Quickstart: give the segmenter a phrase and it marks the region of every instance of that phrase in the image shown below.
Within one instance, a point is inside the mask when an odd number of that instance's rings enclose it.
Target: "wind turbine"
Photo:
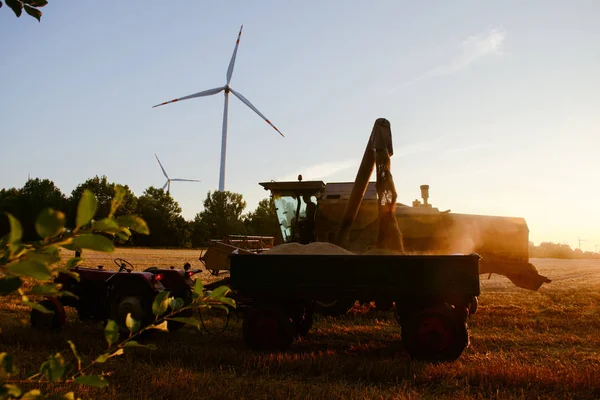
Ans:
[[[167,179],[166,183],[165,184],[162,188],[164,191],[166,187],[167,189],[167,193],[170,193],[170,184],[172,181],[176,181],[197,182],[202,182],[199,180],[183,179],[179,178],[175,178],[171,179],[166,172],[155,152],[155,156],[159,164],[164,175]]]
[[[225,86],[210,89],[166,102],[153,106],[153,108],[180,101],[198,97],[203,97],[217,94],[224,91],[224,106],[222,132],[221,154],[219,182],[219,191],[224,191],[227,138],[228,105],[229,101],[229,92],[234,95],[263,119],[283,137],[284,135],[255,107],[240,93],[231,88],[230,83],[232,76],[238,48],[242,32],[243,24],[240,29],[231,60],[230,61],[226,76],[226,82]]]

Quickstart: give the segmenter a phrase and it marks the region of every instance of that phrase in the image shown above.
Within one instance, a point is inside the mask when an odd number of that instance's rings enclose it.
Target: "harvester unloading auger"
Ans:
[[[321,181],[302,181],[301,176],[297,182],[264,182],[259,184],[270,191],[274,200],[281,230],[280,242],[297,242],[306,244],[313,241],[332,242],[358,254],[364,253],[375,248],[381,251],[403,252],[407,254],[431,254],[478,253],[481,257],[480,264],[480,274],[498,274],[508,277],[516,286],[531,290],[538,290],[543,283],[550,283],[549,279],[540,275],[529,261],[529,232],[525,219],[519,218],[451,213],[450,210],[440,211],[429,203],[429,186],[421,185],[422,203],[416,199],[410,207],[396,202],[396,192],[389,167],[390,157],[393,153],[391,130],[389,120],[380,117],[375,123],[360,166],[354,182],[334,183],[325,184]],[[378,182],[368,182],[375,168]]]

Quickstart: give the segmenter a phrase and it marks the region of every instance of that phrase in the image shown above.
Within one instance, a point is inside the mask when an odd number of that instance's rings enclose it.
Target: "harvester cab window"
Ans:
[[[275,197],[274,201],[284,242],[293,242],[308,243],[313,241],[314,233],[314,225],[317,203],[317,198],[313,195],[288,195]]]

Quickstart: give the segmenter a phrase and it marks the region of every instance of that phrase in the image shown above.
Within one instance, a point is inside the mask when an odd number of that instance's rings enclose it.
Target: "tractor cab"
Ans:
[[[315,241],[315,221],[318,204],[325,188],[325,183],[321,181],[308,181],[302,182],[302,178],[300,174],[298,181],[278,182],[264,182],[259,184],[269,191],[270,191],[275,205],[281,234],[281,242],[285,243],[294,242],[305,244]]]

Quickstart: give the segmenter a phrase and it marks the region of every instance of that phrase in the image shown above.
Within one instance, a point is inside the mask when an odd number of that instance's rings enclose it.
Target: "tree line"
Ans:
[[[134,233],[127,241],[121,241],[116,244],[127,246],[192,248],[205,246],[210,239],[220,239],[229,234],[237,234],[277,236],[279,228],[272,199],[266,198],[261,200],[255,210],[245,213],[246,203],[240,193],[209,191],[203,203],[204,209],[195,215],[194,220],[188,221],[181,216],[182,209],[170,194],[160,188],[148,187],[141,196],[137,197],[127,185],[120,185],[124,189],[125,194],[122,205],[114,216],[127,215],[136,215],[145,220],[150,230],[150,235],[139,235]],[[97,218],[106,217],[110,211],[111,201],[115,194],[115,183],[109,182],[106,176],[96,176],[79,185],[67,196],[49,179],[29,179],[22,188],[0,189],[0,235],[6,235],[10,230],[7,212],[20,219],[23,229],[23,240],[39,240],[35,228],[35,218],[44,209],[48,207],[64,212],[67,216],[66,228],[74,228],[77,205],[85,188],[95,193],[98,203]]]
[[[567,244],[547,242],[543,242],[536,247],[533,242],[529,242],[529,254],[530,258],[548,258],[571,259],[600,259],[600,253],[588,251],[583,251],[577,248],[573,249]]]

